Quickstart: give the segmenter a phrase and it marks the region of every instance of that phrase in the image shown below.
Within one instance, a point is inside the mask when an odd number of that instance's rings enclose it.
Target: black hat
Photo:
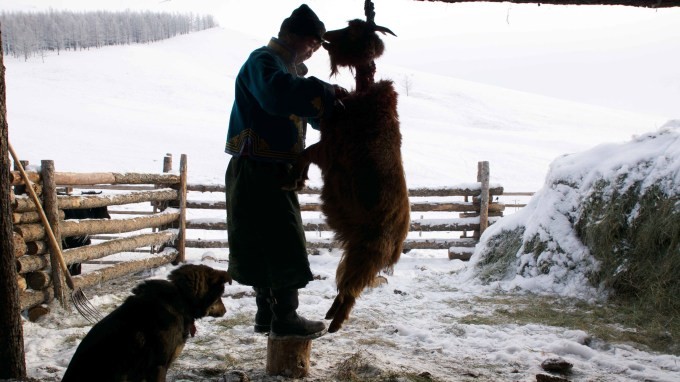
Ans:
[[[301,36],[312,36],[321,40],[323,35],[326,31],[324,24],[311,9],[305,4],[303,4],[293,11],[290,17],[286,18],[283,22],[280,29],[281,31],[288,32]]]

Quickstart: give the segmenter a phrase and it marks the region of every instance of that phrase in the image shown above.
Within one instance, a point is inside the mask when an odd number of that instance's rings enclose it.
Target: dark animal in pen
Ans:
[[[73,219],[111,219],[107,207],[105,206],[100,207],[81,209],[64,209],[65,216],[64,220]],[[92,244],[89,235],[83,235],[81,236],[72,236],[63,238],[62,243],[62,249],[67,249],[85,246]],[[67,266],[71,275],[77,275],[81,274],[81,263],[74,263]],[[89,192],[83,192],[83,194],[92,194]]]
[[[227,313],[221,299],[226,282],[231,283],[231,278],[227,272],[200,265],[188,264],[173,270],[167,280],[148,280],[134,288],[131,295],[116,309],[92,327],[78,347],[61,381],[165,381],[168,368],[181,352],[188,338],[196,333],[195,320],[206,316],[219,317]]]
[[[319,142],[305,149],[291,172],[293,180],[285,188],[300,189],[304,184],[310,162],[318,165],[322,172],[323,186],[321,194],[322,210],[344,252],[336,273],[338,294],[326,316],[331,322],[328,332],[337,332],[347,318],[361,292],[367,287],[381,270],[390,269],[399,260],[410,224],[410,208],[401,155],[401,136],[397,108],[397,94],[391,81],[374,81],[375,59],[382,55],[385,46],[376,32],[394,34],[388,29],[373,23],[372,3],[367,9],[368,21],[352,20],[347,28],[326,32],[323,45],[329,54],[332,74],[337,73],[339,67],[350,67],[355,72],[356,88],[336,106],[331,117],[321,122],[321,136]]]

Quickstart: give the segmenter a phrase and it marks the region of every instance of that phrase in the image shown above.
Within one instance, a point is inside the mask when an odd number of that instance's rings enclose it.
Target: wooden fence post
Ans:
[[[26,379],[26,368],[22,320],[21,316],[16,268],[12,236],[13,229],[11,203],[10,168],[8,140],[8,125],[6,117],[6,101],[5,68],[3,60],[2,43],[2,37],[0,31],[0,238],[0,291],[0,342],[0,379]]]
[[[179,262],[185,262],[186,236],[186,217],[187,195],[187,155],[182,153],[180,161],[180,174],[179,197],[179,207],[180,211],[179,222],[179,230],[177,244],[177,249],[179,253],[177,260]]]
[[[166,156],[164,157],[163,164],[163,173],[167,173],[172,171],[172,154],[170,153],[166,153]]]
[[[62,244],[61,231],[59,225],[59,212],[57,200],[57,191],[56,187],[54,162],[51,160],[43,160],[41,163],[41,171],[43,191],[43,207],[50,226],[51,225],[54,236],[60,248]],[[58,254],[50,249],[50,260],[52,277],[52,281],[55,297],[59,300],[62,307],[68,311],[69,306],[65,286],[65,280],[60,268],[59,263]],[[45,231],[50,228],[44,227]]]
[[[168,173],[172,171],[172,154],[167,152],[163,160],[163,167],[162,169],[163,173]],[[153,214],[157,213],[160,210],[165,210],[161,206],[162,203],[168,203],[166,202],[152,202],[153,208]],[[150,253],[153,254],[157,252],[157,246],[150,246]],[[152,232],[157,232],[162,228],[156,227],[152,228]],[[155,185],[155,188],[160,188],[160,185]]]
[[[479,238],[488,227],[489,207],[489,201],[490,197],[489,192],[490,184],[489,180],[490,176],[489,161],[478,162],[478,171],[477,180],[481,183],[480,202],[480,216],[479,214],[480,221]]]

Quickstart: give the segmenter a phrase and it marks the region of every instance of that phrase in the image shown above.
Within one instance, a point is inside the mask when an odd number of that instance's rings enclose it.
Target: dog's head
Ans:
[[[191,302],[193,309],[192,313],[194,318],[200,318],[206,316],[218,317],[222,316],[226,313],[226,309],[222,302],[221,298],[226,283],[232,284],[232,280],[228,272],[214,269],[205,265],[185,264],[171,272],[168,278],[179,290],[185,299]]]

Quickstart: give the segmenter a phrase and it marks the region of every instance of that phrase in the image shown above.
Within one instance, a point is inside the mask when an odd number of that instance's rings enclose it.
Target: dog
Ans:
[[[104,381],[165,381],[168,368],[181,352],[189,336],[193,337],[196,331],[194,320],[207,316],[222,317],[227,311],[221,299],[226,283],[231,284],[232,280],[228,272],[217,270],[204,265],[186,264],[172,271],[166,280],[147,280],[134,288],[131,295],[116,309],[91,328],[76,350],[61,382]]]

